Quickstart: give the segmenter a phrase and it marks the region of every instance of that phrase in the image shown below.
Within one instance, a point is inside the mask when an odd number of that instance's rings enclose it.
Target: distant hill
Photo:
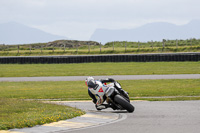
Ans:
[[[100,42],[104,43],[112,41],[140,41],[144,42],[153,40],[156,41],[162,41],[162,39],[185,39],[196,38],[200,38],[200,20],[194,20],[187,24],[179,26],[174,24],[163,22],[150,23],[137,28],[131,29],[110,30],[106,29],[97,29],[93,34],[90,39],[91,40]]]
[[[22,24],[21,24],[14,22],[8,22],[10,23],[6,23],[0,24],[0,44],[23,44],[38,43],[47,42],[62,39],[67,39],[66,37],[62,36],[55,35],[47,33],[38,29],[29,27]]]
[[[87,46],[90,45],[90,46],[94,45],[92,46],[97,45],[101,45],[97,42],[93,41],[85,41],[71,40],[55,40],[57,41],[49,42],[48,42],[46,46],[49,47],[64,47],[65,44],[65,47],[71,48],[83,46]]]

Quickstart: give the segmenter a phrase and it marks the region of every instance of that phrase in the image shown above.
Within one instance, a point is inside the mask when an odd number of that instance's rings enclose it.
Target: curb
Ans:
[[[75,130],[79,130],[81,129],[94,127],[103,125],[119,121],[119,119],[125,119],[126,115],[125,117],[117,113],[111,113],[93,112],[89,112],[84,115],[67,120],[64,120],[47,124],[35,126],[36,127],[17,129],[5,130],[0,131],[0,133],[39,133],[60,132],[65,132]]]

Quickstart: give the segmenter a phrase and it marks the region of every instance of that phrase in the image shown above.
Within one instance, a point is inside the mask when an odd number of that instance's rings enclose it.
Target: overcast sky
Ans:
[[[0,0],[0,23],[3,23],[13,21],[37,28],[42,30],[53,34],[65,36],[69,38],[80,40],[89,40],[90,37],[95,30],[100,28],[109,29],[125,29],[134,28],[142,25],[147,23],[156,22],[168,22],[179,25],[185,24],[192,20],[200,19],[200,0]]]

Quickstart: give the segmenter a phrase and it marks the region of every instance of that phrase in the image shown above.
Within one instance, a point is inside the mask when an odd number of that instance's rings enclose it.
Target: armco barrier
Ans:
[[[200,61],[200,53],[172,53],[168,54],[133,54],[105,55],[87,55],[67,56],[34,56],[8,57],[0,57],[0,64],[9,64],[13,63],[24,64],[29,64],[48,63],[50,64],[55,63],[80,63],[99,62],[150,62],[169,61]]]

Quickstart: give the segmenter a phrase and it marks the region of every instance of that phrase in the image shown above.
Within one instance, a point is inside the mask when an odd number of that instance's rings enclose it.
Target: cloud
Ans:
[[[106,28],[113,29],[132,28],[145,24],[145,23],[162,21],[169,22],[177,24],[183,24],[188,22],[193,19],[200,19],[199,13],[200,9],[198,6],[200,3],[200,1],[194,0],[128,0],[0,0],[0,23],[4,22],[13,21],[36,27],[42,29],[51,33],[53,32],[59,35],[69,35],[74,38],[83,38],[87,39],[90,34],[97,28]]]

